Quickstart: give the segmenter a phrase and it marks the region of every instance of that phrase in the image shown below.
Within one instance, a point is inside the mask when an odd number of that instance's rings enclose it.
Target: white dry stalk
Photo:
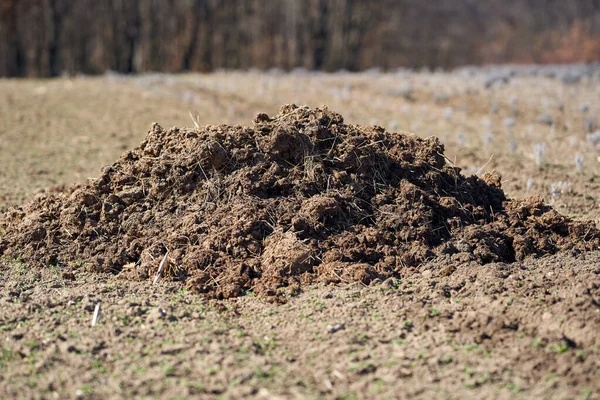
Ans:
[[[444,109],[444,117],[448,120],[450,120],[452,117],[454,113],[454,109],[452,107],[448,107]]]
[[[535,160],[536,165],[539,167],[543,164],[545,156],[546,148],[546,147],[545,143],[538,143],[534,144],[533,149]]]
[[[526,191],[529,192],[533,187],[535,183],[532,177],[528,178],[526,185]]]
[[[511,110],[511,111],[513,115],[517,115],[519,112],[519,103],[518,98],[513,96],[510,100]]]
[[[578,153],[575,157],[574,161],[577,173],[581,173],[583,169],[584,163],[584,156],[579,154]]]
[[[600,147],[600,130],[598,130],[593,133],[589,134],[586,135],[586,139],[587,143],[596,147]]]
[[[510,117],[506,117],[503,119],[503,123],[505,126],[506,127],[510,129],[514,127],[516,123],[516,122],[515,118]]]
[[[153,283],[153,285],[155,285],[160,277],[163,271],[166,260],[169,253],[168,251],[167,251],[164,256],[160,263],[155,277]]]
[[[490,132],[487,132],[482,135],[482,139],[484,147],[488,147],[489,146],[493,143],[494,139],[494,135]]]
[[[100,303],[97,303],[95,307],[91,325],[93,328],[97,323],[100,316]]]
[[[510,153],[511,155],[515,155],[517,152],[517,148],[518,146],[516,141],[514,140],[510,140],[509,143],[509,147]]]
[[[466,145],[466,137],[464,133],[460,132],[456,134],[456,137],[457,143],[459,147],[465,147]]]
[[[200,125],[199,124],[194,117],[190,111],[189,114],[194,124],[197,129],[200,129]],[[199,117],[198,120],[199,122]]]
[[[551,186],[551,193],[552,199],[555,199],[559,197],[563,194],[570,192],[572,186],[570,182],[557,181],[559,182],[552,183]]]
[[[551,186],[551,195],[552,199],[556,199],[560,194],[560,190],[557,184],[556,183],[552,183]]]

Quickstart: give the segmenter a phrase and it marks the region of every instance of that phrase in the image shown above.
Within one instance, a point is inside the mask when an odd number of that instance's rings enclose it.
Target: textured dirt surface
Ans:
[[[258,297],[244,296],[225,301],[204,301],[198,295],[183,291],[177,283],[165,281],[156,286],[120,279],[108,274],[61,275],[60,268],[32,269],[25,264],[10,264],[0,272],[0,336],[2,343],[0,390],[4,398],[241,398],[390,398],[597,399],[600,388],[600,294],[598,253],[576,257],[560,255],[510,264],[492,263],[482,266],[474,262],[458,264],[452,273],[439,271],[436,264],[425,265],[421,273],[368,286],[361,285],[315,286],[281,304],[268,303]],[[95,328],[90,325],[96,304],[101,304],[101,316]]]
[[[260,295],[281,296],[282,290],[295,291],[316,282],[368,282],[409,274],[432,258],[441,264],[476,261],[482,264],[494,261],[511,262],[567,250],[577,252],[599,248],[600,235],[592,222],[571,221],[544,204],[540,197],[507,202],[496,173],[465,177],[446,161],[443,146],[436,137],[423,139],[414,135],[388,132],[377,126],[368,127],[345,125],[342,116],[325,108],[314,109],[287,105],[274,118],[259,113],[252,128],[222,125],[190,130],[174,128],[168,131],[155,124],[142,143],[103,171],[99,178],[53,193],[45,194],[0,218],[0,255],[36,265],[53,265],[72,270],[84,266],[90,271],[119,273],[125,279],[149,278],[157,273],[161,259],[166,256],[163,275],[183,281],[188,288],[219,299],[239,296],[249,291]]]
[[[154,75],[42,80],[0,80],[0,208],[43,206],[36,193],[55,184],[42,198],[54,198],[56,208],[72,205],[65,199],[73,182],[95,194],[101,166],[116,161],[125,150],[137,148],[152,120],[164,126],[191,126],[189,110],[200,125],[223,123],[255,126],[282,124],[286,121],[251,122],[261,109],[275,118],[279,105],[291,101],[313,107],[326,103],[343,115],[347,124],[384,125],[389,132],[411,130],[422,137],[437,135],[445,145],[445,172],[454,177],[453,164],[462,168],[461,174],[491,190],[493,199],[499,193],[495,171],[502,174],[502,188],[507,198],[543,197],[501,204],[480,221],[463,220],[466,229],[452,231],[466,241],[447,240],[446,229],[428,230],[441,220],[415,230],[421,237],[440,238],[440,243],[421,241],[434,256],[414,267],[400,265],[394,278],[340,274],[341,269],[319,270],[323,259],[310,262],[313,271],[295,276],[303,290],[293,291],[295,283],[269,297],[270,284],[283,281],[268,266],[301,259],[305,248],[288,236],[303,234],[289,222],[278,230],[267,227],[258,264],[273,273],[268,281],[255,274],[242,296],[216,301],[219,288],[198,295],[199,284],[175,263],[180,242],[159,230],[175,228],[179,219],[144,222],[164,238],[138,264],[118,265],[119,273],[79,257],[70,262],[40,265],[5,256],[0,263],[0,398],[56,399],[153,398],[390,398],[600,399],[600,278],[598,250],[580,252],[572,238],[568,231],[575,221],[597,222],[600,168],[595,145],[586,138],[600,113],[597,79],[568,85],[550,77],[507,75],[505,81],[485,87],[486,68],[453,73],[278,74],[224,72],[208,75]],[[328,219],[304,222],[318,238],[317,249],[328,243],[351,246],[337,237],[345,232],[376,227],[378,208],[372,207],[370,218],[333,226]],[[447,217],[453,203],[440,207],[442,197],[460,198],[429,190],[442,184],[418,186],[440,172],[424,169],[411,181],[431,203],[409,215],[387,216],[396,222],[421,215]],[[292,193],[294,217],[340,213],[322,193],[308,194],[306,185]],[[512,249],[535,249],[532,253],[514,251],[515,262],[483,262],[482,254],[506,254],[490,244],[509,243],[501,228],[513,238]],[[79,254],[69,233],[52,232],[64,243],[42,243],[39,261],[59,248],[70,258]],[[186,130],[163,129],[155,136],[169,149],[194,153],[193,141],[174,140]],[[226,215],[232,222],[239,214],[255,220],[242,206],[265,204],[268,197],[248,196]],[[419,160],[430,158],[434,144],[409,135],[401,143],[422,149]],[[155,286],[151,283],[168,241],[171,245],[167,270]],[[377,263],[341,261],[346,271],[372,271]],[[227,170],[206,170],[207,178],[233,179]],[[532,150],[534,144],[545,143],[545,154],[538,165]],[[179,204],[163,193],[163,205],[148,202],[153,209]],[[390,208],[403,206],[406,194],[396,187],[397,204],[383,204]],[[99,303],[101,312],[97,326],[91,327],[92,314]],[[375,145],[374,150],[360,154],[388,154],[390,149]],[[550,114],[554,125],[536,122],[542,113]],[[372,204],[386,196],[374,183],[379,195],[364,198]],[[290,168],[284,173],[304,182],[306,178]],[[577,154],[585,157],[581,170],[572,163]],[[385,236],[374,248],[386,248],[391,236]],[[558,181],[568,185],[564,190],[551,190]],[[115,213],[118,222],[123,220],[125,206]],[[29,232],[20,220],[12,229]],[[115,189],[125,176],[121,176],[105,190]],[[163,179],[176,178],[170,165]],[[31,246],[19,249],[36,258]],[[106,192],[101,199],[117,205]],[[445,252],[449,242],[459,251]],[[315,167],[315,186],[322,172]],[[102,208],[99,221],[110,214]],[[166,169],[166,159],[154,164]],[[368,257],[362,250],[351,257]],[[283,252],[289,255],[284,261],[276,257]],[[533,238],[530,245],[517,239]],[[43,220],[44,229],[55,225]],[[370,136],[381,130],[368,128]]]

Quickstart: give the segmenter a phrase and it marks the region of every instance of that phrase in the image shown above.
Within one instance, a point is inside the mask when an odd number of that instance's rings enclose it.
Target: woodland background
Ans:
[[[600,60],[600,0],[304,0],[0,0],[0,76],[40,77],[79,73],[94,74],[111,70],[126,73],[153,71],[172,72],[224,69],[279,68],[287,70],[300,67],[312,70],[362,70],[376,67],[387,69],[402,67],[450,68],[464,64],[589,62]]]

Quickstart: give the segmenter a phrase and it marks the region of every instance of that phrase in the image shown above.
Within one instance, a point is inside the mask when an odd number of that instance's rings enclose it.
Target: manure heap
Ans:
[[[110,272],[128,279],[152,278],[168,250],[163,278],[179,280],[184,285],[211,298],[232,298],[250,291],[265,296],[276,295],[283,286],[292,291],[317,282],[368,282],[415,273],[423,263],[434,260],[441,268],[467,262],[512,262],[567,250],[578,252],[599,248],[600,234],[593,223],[574,221],[556,212],[537,196],[522,200],[507,200],[500,186],[500,178],[496,173],[465,177],[444,158],[444,148],[437,138],[387,132],[381,127],[345,125],[341,116],[325,108],[312,109],[286,104],[275,118],[259,113],[252,128],[239,126],[209,126],[199,129],[164,129],[155,123],[138,148],[125,152],[117,162],[103,169],[99,177],[57,192],[39,195],[29,203],[0,216],[0,256],[18,258],[35,266],[57,265],[66,270],[84,269],[95,272]]]

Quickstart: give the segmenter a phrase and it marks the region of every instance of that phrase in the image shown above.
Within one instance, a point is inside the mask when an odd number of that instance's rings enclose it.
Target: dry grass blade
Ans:
[[[167,251],[164,256],[160,263],[155,277],[153,283],[153,285],[155,285],[160,277],[164,269],[165,263],[167,259],[169,252]]]

